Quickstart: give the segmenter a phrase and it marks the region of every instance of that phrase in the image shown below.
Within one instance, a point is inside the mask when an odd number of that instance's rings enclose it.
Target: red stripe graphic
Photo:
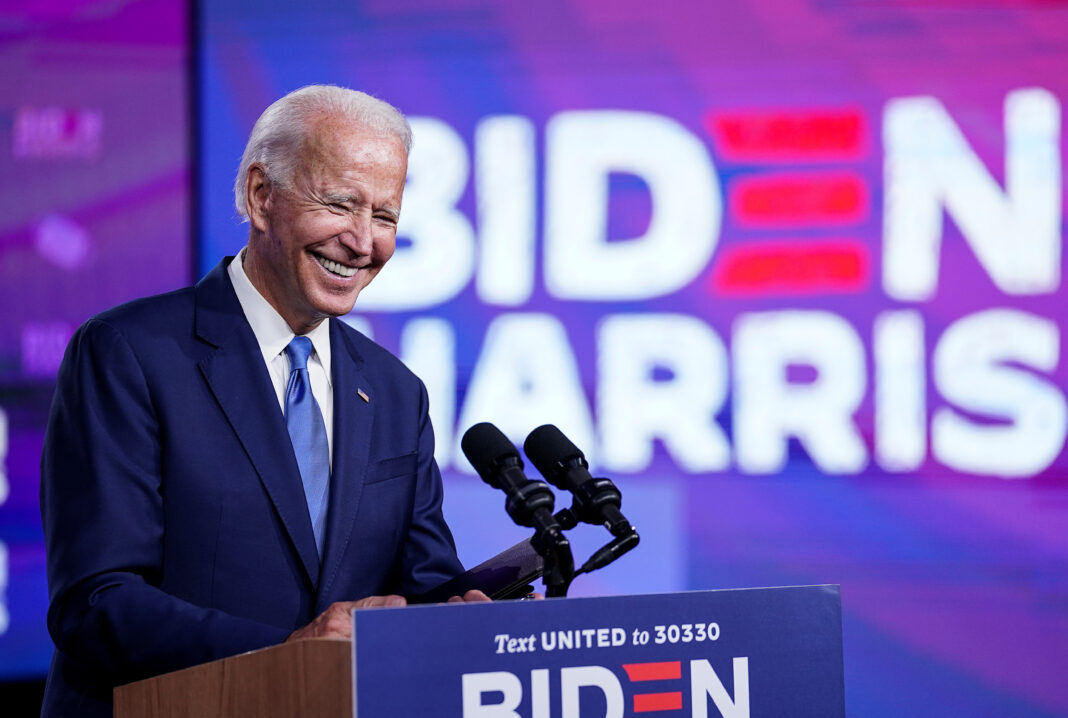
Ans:
[[[639,694],[634,696],[634,713],[673,710],[677,710],[682,708],[682,692],[667,692],[665,693]]]
[[[839,225],[857,222],[863,219],[868,207],[868,198],[864,181],[854,173],[838,172],[760,176],[741,179],[733,183],[730,190],[729,203],[732,214],[740,224],[754,226],[787,226]]]
[[[725,157],[732,160],[775,161],[857,159],[867,151],[867,124],[862,110],[850,108],[815,108],[802,111],[757,111],[726,113],[710,111],[703,117],[703,124],[715,141],[718,151]]]
[[[870,264],[867,247],[858,241],[845,239],[831,240],[802,240],[748,243],[724,250],[710,278],[709,289],[723,295],[744,296],[769,295],[790,296],[861,291],[869,284]]]
[[[658,662],[644,663],[622,664],[631,682],[643,681],[677,679],[681,679],[681,661],[673,662]]]

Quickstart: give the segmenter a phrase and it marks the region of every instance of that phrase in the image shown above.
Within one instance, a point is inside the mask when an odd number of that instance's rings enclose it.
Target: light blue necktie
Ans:
[[[306,362],[313,349],[311,340],[305,336],[296,336],[285,349],[290,362],[290,374],[286,391],[284,414],[300,472],[320,559],[322,555],[327,503],[327,490],[330,476],[329,449],[324,421],[312,391]]]

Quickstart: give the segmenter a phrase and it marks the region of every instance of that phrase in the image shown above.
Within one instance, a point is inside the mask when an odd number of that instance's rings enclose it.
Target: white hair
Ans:
[[[263,112],[254,125],[240,163],[234,185],[235,206],[238,214],[247,222],[246,203],[246,180],[250,166],[256,162],[262,166],[269,180],[284,187],[290,184],[299,161],[298,153],[308,131],[319,117],[340,117],[367,128],[397,137],[402,142],[406,153],[410,152],[412,141],[411,129],[402,113],[390,104],[359,91],[332,85],[310,85],[291,92],[273,103]]]

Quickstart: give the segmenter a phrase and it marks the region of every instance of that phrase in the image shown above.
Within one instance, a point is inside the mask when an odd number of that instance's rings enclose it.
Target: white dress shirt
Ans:
[[[285,394],[290,372],[290,362],[284,350],[296,335],[282,317],[252,284],[243,269],[244,248],[228,266],[228,272],[244,314],[254,333],[275,390],[280,409],[284,412]],[[306,335],[312,341],[313,351],[307,362],[312,392],[320,408],[325,425],[332,468],[333,446],[333,394],[332,390],[329,321],[324,321]]]

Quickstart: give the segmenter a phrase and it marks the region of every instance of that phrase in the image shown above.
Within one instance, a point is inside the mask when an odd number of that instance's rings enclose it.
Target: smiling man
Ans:
[[[271,169],[270,146],[290,142],[285,136],[274,138],[270,132],[283,133],[269,122],[273,116],[270,108],[257,124],[243,158],[238,182],[244,182],[244,192],[237,191],[238,211],[251,222],[250,240],[245,260],[246,273],[258,291],[298,334],[312,330],[326,317],[348,314],[361,290],[373,279],[393,254],[405,180],[410,135],[405,123],[390,128],[388,113],[374,124],[354,123],[332,115],[309,118],[311,125],[301,139],[300,166]]]
[[[351,608],[400,604],[463,571],[441,512],[442,492],[424,386],[396,358],[334,317],[345,314],[393,254],[412,135],[403,116],[388,104],[349,89],[312,85],[271,104],[254,126],[235,181],[236,208],[250,224],[248,244],[236,257],[225,259],[194,287],[133,302],[91,318],[72,338],[60,372],[42,460],[41,502],[48,556],[49,629],[56,646],[42,715],[109,716],[114,685],[281,642],[317,636],[348,637]],[[488,600],[479,591],[455,600]]]

